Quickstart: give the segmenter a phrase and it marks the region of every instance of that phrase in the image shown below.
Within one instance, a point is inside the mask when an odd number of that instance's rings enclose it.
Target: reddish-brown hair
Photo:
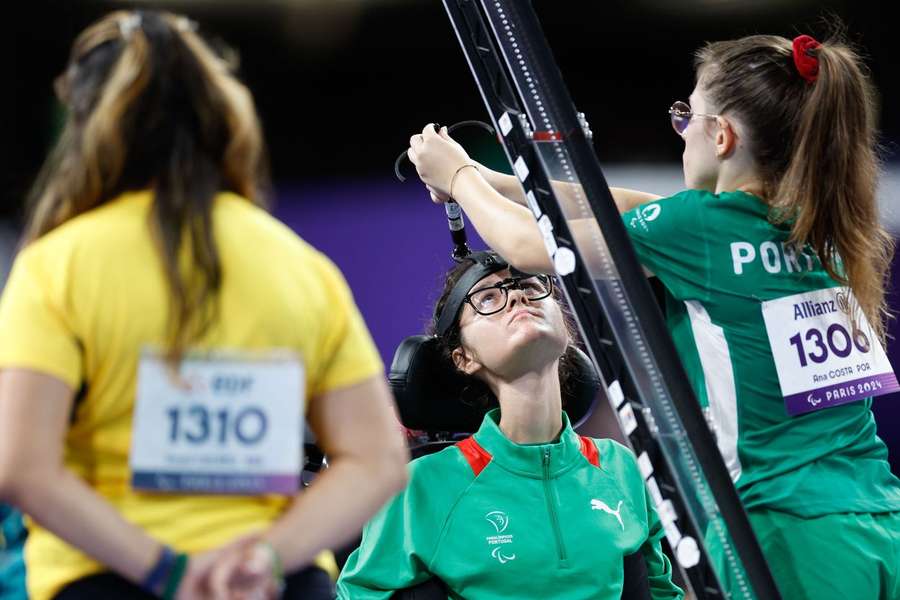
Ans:
[[[757,35],[735,40],[708,44],[696,53],[698,84],[719,114],[737,116],[748,130],[748,145],[763,177],[765,200],[772,206],[771,220],[791,224],[791,241],[801,247],[809,244],[830,276],[851,287],[862,311],[883,340],[888,314],[885,301],[886,280],[893,251],[893,240],[880,224],[875,192],[879,174],[876,137],[876,93],[858,53],[837,33],[808,53],[819,60],[818,76],[811,83],[802,77],[794,64],[792,42],[784,37]]]

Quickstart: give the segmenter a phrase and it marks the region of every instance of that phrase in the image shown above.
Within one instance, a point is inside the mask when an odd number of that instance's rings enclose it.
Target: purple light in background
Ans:
[[[411,181],[404,184],[393,180],[377,180],[360,182],[311,184],[280,190],[274,214],[296,231],[299,235],[334,261],[347,279],[387,367],[399,342],[407,336],[424,332],[431,316],[431,310],[440,292],[443,274],[453,266],[450,255],[452,245],[444,209],[432,203],[422,185]],[[468,226],[467,231],[472,249],[485,247],[472,226]]]

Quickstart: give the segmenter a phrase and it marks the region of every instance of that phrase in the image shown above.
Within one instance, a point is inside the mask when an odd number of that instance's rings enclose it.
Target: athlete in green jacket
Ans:
[[[666,286],[668,324],[698,399],[709,412],[717,440],[783,597],[793,600],[900,599],[900,481],[891,473],[884,444],[876,436],[871,397],[898,390],[897,380],[879,342],[884,337],[885,281],[894,244],[877,219],[874,91],[857,54],[837,38],[821,44],[809,37],[752,36],[708,45],[697,53],[697,84],[688,102],[676,102],[669,110],[674,130],[684,139],[685,192],[667,198],[621,189],[612,190],[642,265]],[[543,273],[553,268],[518,181],[475,164],[448,135],[428,127],[411,141],[410,157],[437,202],[453,195],[487,243],[520,269]],[[580,186],[554,184],[561,202],[584,201]],[[598,233],[593,218],[568,223],[577,238]],[[579,215],[577,204],[567,214]]]
[[[512,276],[502,263],[483,271],[467,261],[452,272],[438,308],[437,330],[458,368],[484,384],[497,399],[501,408],[488,412],[477,434],[441,452],[412,461],[409,486],[367,524],[360,547],[349,557],[338,582],[338,598],[355,600],[388,599],[397,591],[436,576],[447,585],[451,599],[490,600],[494,598],[564,598],[568,600],[618,600],[622,596],[624,557],[638,552],[643,558],[653,599],[682,599],[682,591],[671,582],[671,565],[659,546],[663,531],[632,452],[614,441],[585,438],[575,433],[561,407],[559,362],[569,343],[568,331],[548,277]],[[440,316],[448,310],[452,323],[442,328]]]
[[[390,598],[394,590],[412,586],[436,575],[451,589],[451,597],[484,600],[507,598],[619,599],[623,589],[623,557],[639,550],[646,561],[652,598],[682,598],[680,590],[671,583],[671,565],[659,547],[663,529],[646,493],[633,453],[615,441],[578,437],[563,414],[565,428],[555,443],[524,445],[511,442],[498,427],[499,409],[487,414],[480,431],[460,444],[412,462],[408,488],[393,500],[366,526],[360,548],[351,555],[338,582],[338,597],[355,600]]]

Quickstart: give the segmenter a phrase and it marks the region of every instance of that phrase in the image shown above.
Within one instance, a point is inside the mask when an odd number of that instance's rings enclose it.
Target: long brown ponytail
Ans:
[[[696,63],[699,83],[720,113],[737,115],[750,131],[749,145],[764,178],[766,200],[772,207],[772,221],[791,223],[791,241],[800,246],[809,244],[830,276],[853,289],[859,305],[880,338],[884,340],[887,311],[885,299],[886,280],[894,243],[879,221],[876,189],[879,172],[876,139],[876,92],[858,55],[838,32],[816,48],[805,51],[818,61],[818,74],[812,82],[802,78],[795,65],[791,40],[775,36],[752,36],[732,41],[711,43],[698,51]]]
[[[33,190],[24,244],[36,239],[65,222],[112,199],[126,190],[154,189],[152,227],[171,292],[168,339],[170,359],[178,360],[188,344],[204,333],[215,318],[215,298],[222,281],[221,265],[212,230],[211,215],[214,195],[221,190],[230,190],[262,205],[261,188],[265,181],[265,158],[261,130],[250,92],[230,73],[230,67],[203,42],[187,19],[167,13],[116,11],[87,28],[74,43],[68,67],[57,81],[57,92],[68,108],[66,125]],[[188,253],[190,269],[178,264]]]

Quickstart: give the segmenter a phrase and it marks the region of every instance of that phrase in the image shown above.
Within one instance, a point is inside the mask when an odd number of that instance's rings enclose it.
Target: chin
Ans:
[[[544,338],[552,335],[553,333],[548,324],[541,320],[525,317],[516,320],[513,325],[511,336],[523,340],[531,340],[535,338]]]
[[[544,327],[534,324],[534,326],[522,327],[512,336],[517,352],[529,352],[534,349],[539,349],[541,354],[545,352],[556,355],[557,359],[564,352],[568,341],[567,337],[561,337],[555,332]]]

